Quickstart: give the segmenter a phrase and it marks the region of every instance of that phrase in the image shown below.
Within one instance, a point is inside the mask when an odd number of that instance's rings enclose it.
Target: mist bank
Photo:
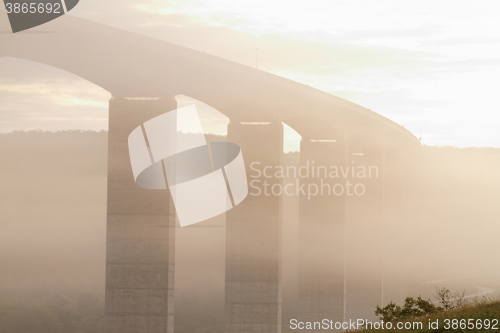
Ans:
[[[56,294],[76,295],[80,293],[104,295],[107,165],[107,132],[74,131],[52,132],[29,131],[0,134],[0,213],[0,296],[18,299],[46,298]],[[408,170],[404,177],[403,214],[386,219],[383,227],[358,224],[371,236],[361,239],[358,230],[351,228],[346,240],[357,254],[347,259],[351,261],[377,249],[394,255],[383,263],[387,285],[404,275],[407,282],[402,288],[404,295],[432,297],[436,284],[455,290],[466,289],[473,294],[475,286],[500,290],[500,269],[496,263],[500,245],[497,239],[500,232],[500,206],[498,202],[500,183],[500,148],[464,148],[424,146],[408,158]],[[190,319],[195,311],[202,320],[218,329],[223,325],[224,288],[225,222],[223,216],[220,221],[208,221],[206,228],[176,229],[176,326],[183,325],[188,332],[197,324]],[[297,297],[297,241],[298,227],[297,206],[292,205],[284,214],[283,229],[283,321],[287,322],[295,316]],[[352,275],[358,276],[357,284],[372,283],[361,259],[358,264],[350,266]],[[286,165],[298,165],[299,152],[285,154]],[[220,137],[208,137],[208,141],[220,141]],[[386,301],[399,301],[388,295]],[[347,214],[347,228],[350,221]]]

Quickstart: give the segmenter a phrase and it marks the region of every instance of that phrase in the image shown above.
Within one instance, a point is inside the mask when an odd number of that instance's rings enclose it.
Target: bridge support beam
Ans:
[[[128,151],[128,137],[132,130],[146,121],[163,113],[176,109],[175,98],[151,100],[131,100],[113,97],[110,102],[109,115],[107,232],[106,271],[106,298],[105,305],[107,333],[173,333],[174,321],[173,317],[174,301],[174,255],[175,215],[169,190],[150,190],[139,188],[134,181]]]
[[[384,222],[383,243],[393,245],[390,247],[384,246],[382,256],[384,259],[382,268],[384,276],[383,297],[385,305],[391,301],[397,304],[403,304],[405,298],[407,294],[406,288],[405,267],[405,246],[404,242],[407,237],[404,233],[405,219],[403,209],[403,192],[404,183],[403,179],[405,166],[401,154],[395,150],[389,150],[384,152],[384,213]],[[402,249],[395,252],[394,249]]]
[[[325,319],[341,322],[344,314],[344,236],[346,183],[339,170],[339,178],[331,177],[335,167],[345,166],[345,146],[341,137],[335,137],[330,140],[311,140],[307,138],[302,138],[300,151],[301,169],[299,169],[301,181],[304,186],[305,194],[300,195],[299,250],[298,312],[298,320],[306,322],[320,322]]]
[[[372,138],[366,137],[352,139],[348,141],[348,164],[356,167],[354,176],[348,175],[350,181],[363,184],[366,192],[361,196],[347,196],[346,250],[346,268],[347,284],[346,288],[347,300],[346,320],[362,318],[372,320],[376,320],[374,312],[377,305],[382,306],[384,302],[383,298],[384,280],[383,267],[385,259],[383,255],[383,247],[389,245],[383,243],[384,215],[383,187],[384,175],[383,154]],[[366,171],[366,178],[360,178],[356,172],[362,165]]]
[[[280,122],[260,123],[231,121],[228,128],[228,141],[238,144],[242,149],[249,182],[262,190],[259,196],[254,188],[249,187],[249,196],[239,205],[226,213],[226,275],[225,298],[225,333],[257,332],[276,333],[281,332],[282,291],[281,286],[281,226],[282,222],[281,197],[273,195],[266,196],[263,191],[264,181],[267,181],[269,191],[273,185],[282,183],[282,179],[257,177],[257,172],[250,169],[252,162],[260,162],[253,167],[261,170],[266,166],[282,166],[283,142],[283,127]]]

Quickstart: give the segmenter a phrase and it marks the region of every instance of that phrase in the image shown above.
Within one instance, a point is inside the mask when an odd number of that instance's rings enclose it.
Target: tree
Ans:
[[[402,307],[391,302],[383,308],[377,307],[375,313],[379,318],[381,320],[387,321],[389,322],[406,320],[413,317],[417,317],[427,315],[438,312],[443,309],[435,306],[430,299],[424,300],[420,295],[417,299],[411,298],[413,297],[408,297],[405,299],[405,303]]]

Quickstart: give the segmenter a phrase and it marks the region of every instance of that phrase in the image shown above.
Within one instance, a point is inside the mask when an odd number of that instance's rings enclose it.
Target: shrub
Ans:
[[[388,322],[398,321],[402,321],[414,317],[429,315],[440,311],[443,309],[441,307],[437,307],[432,303],[430,299],[425,300],[419,296],[416,300],[412,297],[408,297],[405,299],[405,303],[402,307],[391,302],[383,308],[377,307],[375,313],[379,318],[381,320]]]

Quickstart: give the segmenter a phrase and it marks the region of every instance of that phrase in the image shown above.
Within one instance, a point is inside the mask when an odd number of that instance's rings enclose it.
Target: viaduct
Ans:
[[[300,198],[299,251],[298,319],[308,321],[329,318],[342,321],[351,308],[351,316],[373,313],[374,306],[386,295],[386,301],[395,292],[384,278],[379,256],[390,257],[371,249],[363,249],[363,239],[371,235],[364,225],[381,223],[390,213],[401,209],[405,152],[420,147],[420,141],[401,126],[361,106],[302,84],[200,52],[66,15],[44,25],[16,34],[6,33],[0,34],[0,56],[30,60],[67,71],[98,85],[112,94],[109,106],[108,194],[107,205],[106,306],[107,333],[172,333],[174,328],[174,270],[175,210],[168,191],[140,189],[134,182],[128,154],[127,138],[130,132],[149,119],[177,108],[175,96],[182,94],[206,103],[229,117],[228,140],[241,146],[245,162],[258,161],[267,165],[281,165],[283,161],[283,123],[288,124],[302,136],[300,151],[301,164],[313,160],[318,164],[348,165],[354,157],[364,164],[381,166],[383,176],[370,180],[371,193],[355,200],[346,196],[319,196],[309,199]],[[281,248],[283,201],[281,197],[249,196],[244,202],[226,213],[225,329],[227,333],[252,332],[281,332],[282,290]],[[355,228],[359,240],[348,256],[343,235],[347,226]],[[9,30],[4,17],[0,22],[2,30]]]

